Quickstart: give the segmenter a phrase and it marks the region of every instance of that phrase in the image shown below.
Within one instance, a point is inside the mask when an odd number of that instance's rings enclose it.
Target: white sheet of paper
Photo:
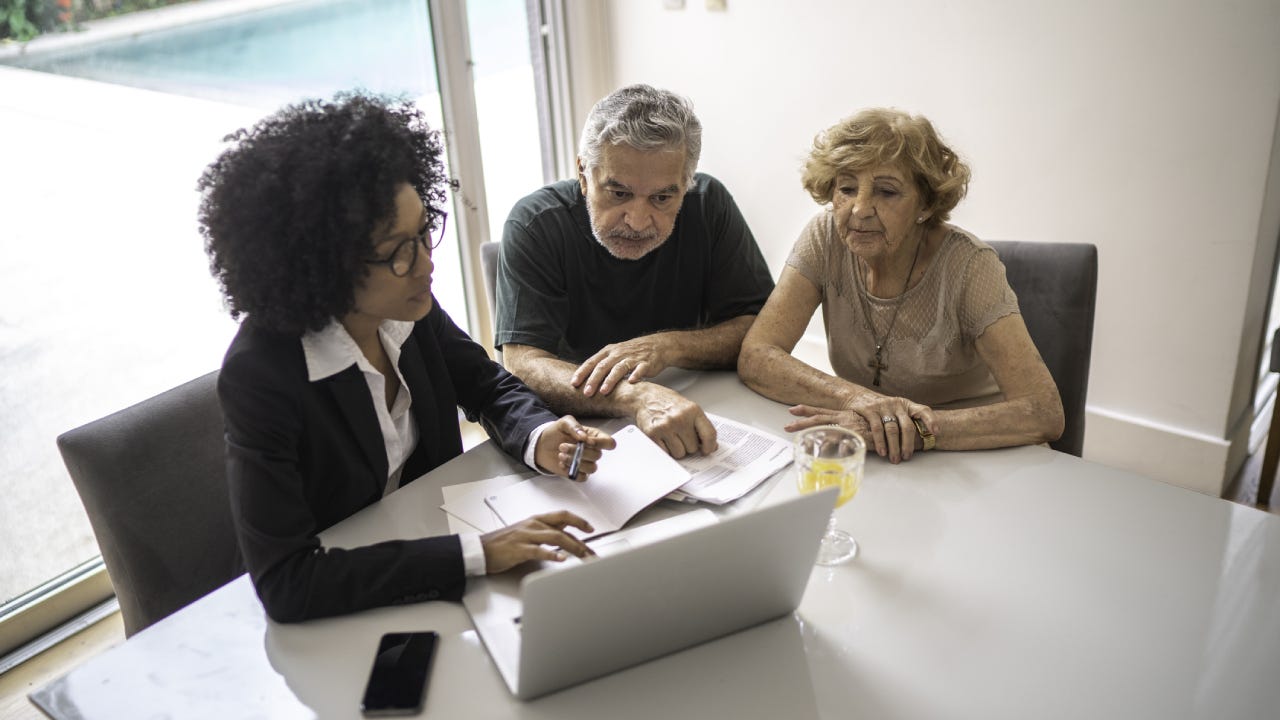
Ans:
[[[604,454],[595,473],[581,483],[553,477],[538,477],[489,494],[485,502],[508,524],[532,515],[566,509],[579,515],[592,524],[594,532],[584,533],[570,529],[574,535],[585,538],[620,529],[635,514],[689,480],[689,474],[674,460],[634,425],[628,425],[613,435],[618,447]]]
[[[499,476],[483,480],[442,487],[441,491],[445,502],[440,506],[447,514],[447,519],[451,533],[470,532],[491,532],[505,526],[500,517],[484,502],[487,495],[519,483],[530,477],[530,473]]]

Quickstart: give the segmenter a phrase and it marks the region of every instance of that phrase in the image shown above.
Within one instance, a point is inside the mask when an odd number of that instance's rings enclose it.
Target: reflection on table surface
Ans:
[[[1039,447],[965,453],[923,453],[897,467],[871,455],[857,500],[837,510],[840,525],[854,532],[862,549],[848,565],[815,569],[801,606],[794,615],[524,704],[511,698],[458,604],[429,602],[290,626],[267,622],[245,576],[81,667],[36,696],[57,717],[114,717],[123,706],[139,717],[180,709],[182,717],[359,717],[358,702],[378,638],[382,632],[431,629],[442,634],[425,710],[428,717],[905,717],[1265,717],[1280,707],[1280,612],[1280,518]],[[487,442],[323,534],[327,543],[340,546],[447,531],[439,487],[509,473],[513,464]],[[730,373],[669,373],[661,378],[712,411],[782,435],[786,408],[752,394]],[[794,480],[785,472],[726,513],[795,494]]]

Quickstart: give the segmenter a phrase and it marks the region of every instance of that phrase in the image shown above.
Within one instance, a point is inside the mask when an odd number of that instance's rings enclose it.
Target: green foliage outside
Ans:
[[[185,2],[192,0],[0,0],[0,42],[24,42],[44,33],[78,30],[82,22]]]
[[[6,39],[10,38],[22,41],[29,40],[42,32],[42,27],[47,21],[42,11],[49,5],[53,5],[53,0],[0,0],[0,38]]]

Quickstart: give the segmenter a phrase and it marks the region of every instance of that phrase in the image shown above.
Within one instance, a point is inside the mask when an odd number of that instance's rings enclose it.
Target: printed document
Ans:
[[[698,454],[687,456],[678,462],[691,475],[690,480],[679,488],[680,492],[698,500],[719,505],[738,499],[769,477],[791,463],[792,453],[791,443],[784,439],[735,421],[708,413],[708,417],[716,428],[718,449],[709,456]]]

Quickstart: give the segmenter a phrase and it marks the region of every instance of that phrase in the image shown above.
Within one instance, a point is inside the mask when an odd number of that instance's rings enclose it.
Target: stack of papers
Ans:
[[[588,520],[595,530],[589,534],[572,529],[568,531],[583,539],[618,530],[642,510],[663,497],[687,498],[719,505],[738,499],[791,462],[791,447],[788,441],[726,418],[709,415],[718,433],[718,450],[709,456],[693,455],[676,462],[633,424],[613,431],[618,447],[605,453],[596,472],[581,483],[550,476],[506,476],[447,489],[444,508],[452,516],[480,530],[489,531],[534,515],[566,509]]]
[[[440,508],[446,512],[450,533],[475,532],[487,533],[500,529],[506,525],[485,501],[488,496],[501,489],[512,486],[532,477],[536,477],[536,473],[527,473],[507,475],[442,487],[444,502]]]
[[[587,520],[594,528],[593,532],[586,533],[570,527],[567,531],[582,539],[621,529],[633,515],[688,481],[690,474],[634,425],[628,425],[613,435],[618,447],[607,452],[598,465],[597,471],[580,483],[553,476],[539,476],[497,491],[487,496],[484,502],[508,525],[530,516],[567,509]]]
[[[765,480],[792,462],[791,442],[724,417],[707,414],[717,431],[718,449],[709,456],[695,455],[685,457],[678,462],[690,474],[690,479],[679,488],[680,492],[701,501],[719,505],[738,499]]]

